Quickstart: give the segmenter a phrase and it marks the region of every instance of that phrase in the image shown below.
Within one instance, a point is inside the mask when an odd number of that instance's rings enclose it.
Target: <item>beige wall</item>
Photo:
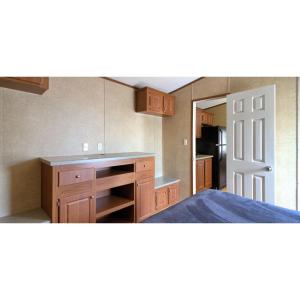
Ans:
[[[164,162],[164,172],[171,175],[182,179],[182,190],[181,197],[184,198],[190,196],[192,191],[191,186],[191,125],[191,105],[192,99],[204,98],[226,93],[232,93],[271,84],[276,84],[277,89],[276,98],[276,162],[277,166],[276,177],[276,204],[289,208],[296,209],[296,95],[296,78],[216,78],[210,77],[201,80],[174,93],[176,97],[176,108],[180,113],[181,119],[177,118],[163,119],[163,134],[164,140],[163,151],[165,159]],[[189,144],[188,146],[182,146],[182,139],[187,137]],[[173,166],[172,158],[176,158],[177,166]]]
[[[0,216],[40,207],[40,164],[38,158],[42,156],[82,154],[82,142],[89,142],[89,153],[97,153],[97,142],[104,142],[105,152],[139,151],[156,152],[158,157],[156,165],[156,175],[162,175],[162,118],[134,113],[134,93],[133,89],[99,78],[50,78],[50,89],[42,96],[6,89],[0,87]]]
[[[213,113],[214,117],[213,118],[213,125],[216,126],[222,126],[226,127],[227,118],[225,117],[227,116],[226,109],[226,104],[221,104],[223,105],[218,105],[214,107],[208,108],[210,109],[205,109],[206,112]]]

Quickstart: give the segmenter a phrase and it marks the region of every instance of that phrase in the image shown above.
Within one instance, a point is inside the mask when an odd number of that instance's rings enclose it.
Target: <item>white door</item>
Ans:
[[[274,203],[275,199],[275,102],[275,85],[271,85],[247,91],[232,94],[227,97],[227,147],[228,151],[227,158],[227,188],[229,192],[260,201]]]

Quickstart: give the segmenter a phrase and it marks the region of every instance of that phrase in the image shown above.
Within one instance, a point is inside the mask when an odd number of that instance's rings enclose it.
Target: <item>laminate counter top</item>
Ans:
[[[40,158],[41,161],[46,164],[52,166],[56,166],[73,164],[77,164],[92,163],[112,161],[116,160],[129,159],[133,159],[146,157],[155,156],[155,153],[137,152],[127,152],[125,153],[120,153],[98,154],[92,154],[73,156],[64,156],[46,157]]]
[[[196,160],[201,160],[211,158],[214,156],[212,155],[206,155],[198,154],[200,155],[196,155]]]
[[[155,180],[155,189],[158,189],[168,185],[176,183],[180,181],[180,179],[176,179],[164,176],[160,176],[162,177],[156,177]]]

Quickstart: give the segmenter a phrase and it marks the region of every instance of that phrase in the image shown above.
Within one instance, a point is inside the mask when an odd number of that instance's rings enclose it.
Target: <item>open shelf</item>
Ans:
[[[97,222],[98,223],[134,223],[134,208],[133,206],[129,206],[129,207],[122,209],[105,216],[98,219]]]
[[[113,195],[109,195],[99,198],[97,198],[96,203],[96,219],[98,219],[117,211],[130,206],[134,205],[135,201],[130,199]]]
[[[109,168],[100,169],[96,170],[96,191],[101,191],[112,188],[132,183],[135,181],[134,165],[132,164],[128,164],[130,165],[118,166],[117,166]]]

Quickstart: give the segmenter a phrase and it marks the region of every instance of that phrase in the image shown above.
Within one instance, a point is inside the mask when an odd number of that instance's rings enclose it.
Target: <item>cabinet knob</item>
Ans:
[[[82,176],[78,175],[75,175],[75,178],[80,178]]]
[[[96,197],[94,196],[89,197],[92,199],[93,199]]]

